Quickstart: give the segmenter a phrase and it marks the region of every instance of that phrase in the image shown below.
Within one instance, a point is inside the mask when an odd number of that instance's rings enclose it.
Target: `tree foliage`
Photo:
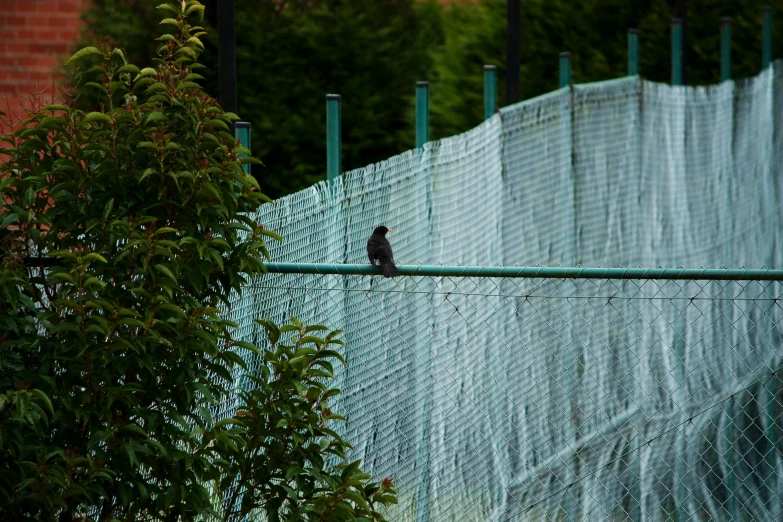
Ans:
[[[343,171],[376,162],[413,147],[414,81],[431,81],[431,137],[438,138],[463,132],[483,120],[482,65],[497,64],[500,105],[505,101],[506,0],[481,0],[477,2],[439,2],[403,0],[368,2],[361,0],[262,0],[236,3],[240,115],[253,124],[253,152],[263,158],[267,167],[254,166],[253,172],[269,195],[276,198],[325,178],[325,93],[334,92],[343,95]],[[526,0],[522,2],[521,91],[523,100],[558,88],[558,54],[564,50],[572,53],[574,83],[596,81],[623,76],[627,70],[627,28],[639,29],[641,75],[654,81],[670,81],[670,26],[674,11],[672,0]],[[761,61],[761,4],[772,4],[774,19],[783,16],[783,0],[751,0],[743,3],[724,0],[690,0],[688,21],[687,80],[691,85],[719,82],[719,27],[721,16],[732,17],[733,77],[740,78],[758,74]],[[90,34],[105,35],[132,48],[135,56],[146,56],[148,38],[141,38],[156,0],[94,0],[85,17]],[[207,41],[205,62],[216,71],[217,57],[213,39]],[[207,75],[207,92],[217,93],[216,76]],[[774,56],[783,54],[783,38],[774,40]]]
[[[4,520],[238,520],[257,511],[270,520],[381,519],[378,508],[396,500],[391,483],[376,484],[344,455],[349,446],[330,425],[341,418],[329,410],[329,399],[339,392],[328,387],[340,340],[323,326],[261,324],[270,332],[266,350],[233,337],[235,325],[223,317],[231,295],[263,272],[267,239],[278,237],[250,217],[267,198],[241,166],[255,162],[228,131],[235,114],[226,113],[199,85],[203,30],[193,22],[205,8],[195,0],[159,6],[169,32],[159,37],[152,67],[136,67],[121,48],[108,43],[82,48],[68,62],[76,64],[74,88],[64,103],[37,108],[19,130],[0,138],[8,145],[0,172],[0,296],[0,517]],[[248,376],[235,416],[214,417],[251,359],[261,371]],[[84,111],[75,102],[84,92],[96,92],[96,106]]]
[[[380,161],[414,146],[414,131],[410,118],[413,109],[415,81],[425,79],[430,65],[429,50],[438,30],[433,4],[416,0],[319,0],[260,0],[236,3],[236,23],[239,114],[253,125],[252,153],[264,158],[265,167],[254,167],[253,172],[266,193],[275,198],[306,187],[325,177],[325,93],[342,94],[342,169],[346,171]],[[131,46],[133,55],[145,58],[151,50],[139,42],[148,42],[149,38],[139,38],[142,32],[149,31],[147,21],[158,0],[135,0],[128,5],[127,0],[95,0],[85,14],[86,37],[105,36],[125,46]],[[207,39],[204,63],[214,72],[207,76],[206,90],[217,97],[217,61],[216,38]]]
[[[572,82],[583,83],[621,77],[627,74],[627,30],[635,27],[639,32],[640,75],[646,79],[668,83],[671,75],[670,46],[671,22],[675,15],[674,2],[667,0],[526,0],[521,3],[521,54],[520,75],[522,100],[555,90],[559,84],[559,52],[572,52]],[[431,88],[433,136],[439,138],[465,131],[481,122],[483,118],[482,65],[498,64],[499,100],[502,106],[505,100],[506,26],[506,0],[483,0],[475,5],[468,3],[450,3],[442,12],[443,43],[433,54],[435,76]],[[745,2],[732,2],[725,0],[689,0],[687,24],[687,83],[699,85],[720,82],[720,18],[727,16],[732,18],[732,74],[734,78],[745,78],[759,73],[761,68],[761,9],[764,4],[772,5],[774,20],[783,16],[783,1],[753,0]],[[783,56],[783,39],[773,39],[773,56]]]

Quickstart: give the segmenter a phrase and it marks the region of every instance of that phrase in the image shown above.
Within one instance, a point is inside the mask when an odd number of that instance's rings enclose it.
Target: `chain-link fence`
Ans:
[[[643,271],[593,270],[602,277],[588,277],[581,269],[541,269],[536,277],[461,277],[458,273],[483,273],[479,268],[439,270],[447,276],[404,276],[392,279],[362,275],[358,266],[355,274],[269,273],[233,313],[235,320],[263,316],[282,322],[291,316],[345,330],[347,367],[337,376],[342,393],[334,409],[349,418],[340,430],[355,447],[356,456],[376,478],[393,477],[400,493],[400,504],[388,514],[391,520],[442,521],[568,520],[691,521],[722,520],[775,521],[783,519],[783,380],[778,373],[783,363],[783,307],[781,301],[782,272],[714,271],[700,280],[676,270]],[[537,269],[488,269],[493,275],[532,273]],[[261,334],[244,321],[244,334],[261,343]],[[403,274],[427,272],[420,267],[403,267]]]

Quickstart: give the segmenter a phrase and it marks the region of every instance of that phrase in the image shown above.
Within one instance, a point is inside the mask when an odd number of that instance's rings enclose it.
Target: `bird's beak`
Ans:
[[[387,232],[392,232],[393,230],[389,228],[388,227]]]

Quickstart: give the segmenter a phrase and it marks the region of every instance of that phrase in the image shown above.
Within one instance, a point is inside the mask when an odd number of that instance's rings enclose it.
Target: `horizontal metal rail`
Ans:
[[[783,270],[775,269],[733,269],[633,268],[593,268],[571,267],[526,267],[402,265],[397,267],[401,276],[468,277],[525,278],[570,279],[612,279],[635,280],[702,280],[783,281]],[[314,263],[267,263],[266,268],[269,273],[289,273],[345,275],[380,275],[380,269],[370,265]]]

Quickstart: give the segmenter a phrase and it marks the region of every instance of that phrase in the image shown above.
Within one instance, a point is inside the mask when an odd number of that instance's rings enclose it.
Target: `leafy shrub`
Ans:
[[[153,66],[140,68],[127,61],[124,51],[108,43],[81,49],[69,61],[77,64],[93,56],[99,63],[75,69],[74,89],[62,104],[39,107],[19,130],[2,137],[7,161],[0,166],[0,231],[0,518],[7,520],[235,520],[259,511],[270,520],[297,518],[313,519],[382,518],[376,509],[395,500],[391,483],[373,485],[355,463],[344,462],[347,445],[326,423],[340,418],[328,410],[328,399],[338,392],[327,388],[337,332],[315,337],[320,327],[262,325],[270,331],[271,348],[265,350],[232,337],[233,324],[222,316],[232,294],[263,272],[267,238],[280,239],[250,217],[265,200],[255,180],[242,171],[243,164],[256,162],[228,131],[232,119],[198,84],[203,31],[189,22],[205,9],[198,1],[160,5],[171,32],[160,37]],[[261,374],[252,376],[253,387],[241,394],[237,416],[216,420],[212,414],[233,389],[232,375],[252,357],[262,360]],[[87,91],[98,92],[98,106],[89,112],[76,108],[76,100]],[[294,332],[294,344],[286,344],[279,333]]]
[[[253,165],[253,172],[266,194],[276,198],[307,187],[326,177],[325,126],[325,93],[342,94],[342,167],[346,171],[380,161],[414,147],[413,107],[416,80],[427,80],[431,69],[430,52],[439,39],[440,8],[430,0],[257,0],[252,2],[236,2],[237,73],[239,115],[253,126],[253,153],[264,159],[265,166]],[[92,0],[84,15],[84,38],[107,37],[128,47],[132,56],[145,59],[155,50],[146,44],[155,36],[149,23],[158,0]],[[202,59],[209,68],[204,74],[206,91],[217,96],[217,58],[215,30],[204,39],[206,49]]]

